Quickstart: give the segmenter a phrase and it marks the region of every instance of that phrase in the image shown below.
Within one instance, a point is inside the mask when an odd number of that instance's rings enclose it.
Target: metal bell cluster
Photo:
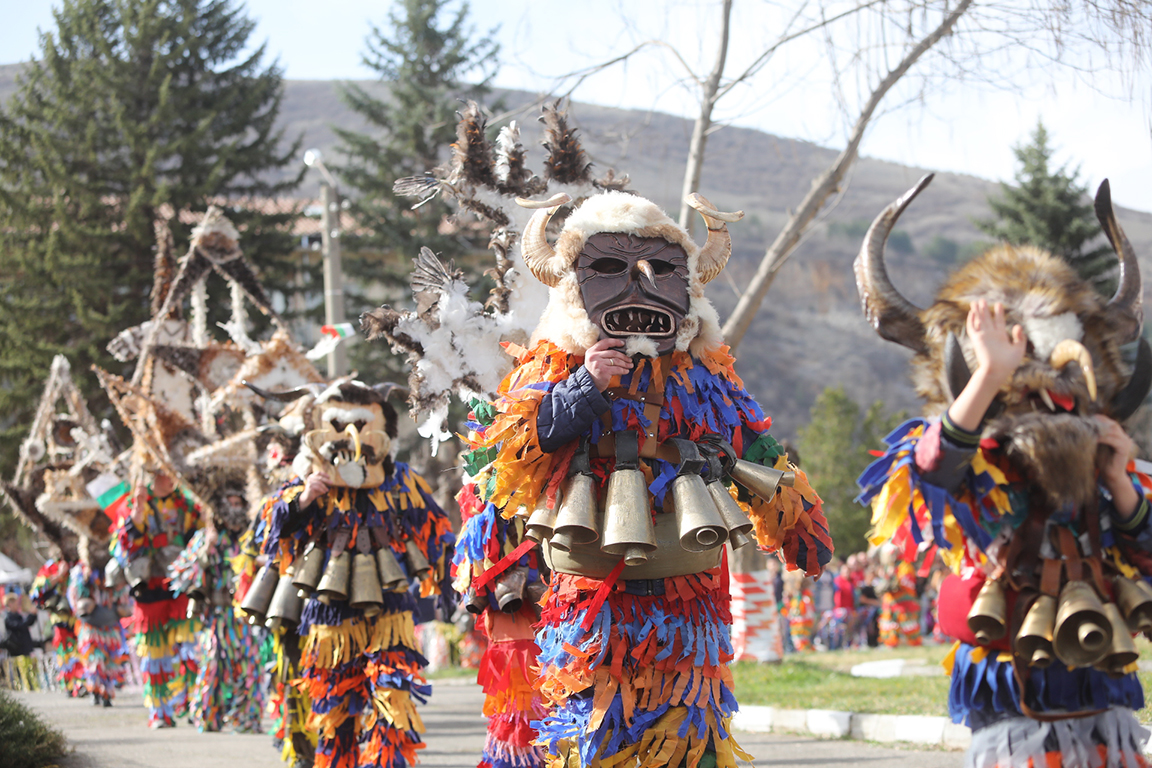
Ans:
[[[542,497],[526,523],[526,536],[536,541],[547,541],[552,549],[567,553],[599,542],[600,551],[624,559],[626,566],[640,566],[655,555],[657,544],[646,478],[639,466],[635,432],[619,432],[615,434],[616,465],[609,477],[602,511],[597,497],[596,484],[590,469],[587,446],[583,446],[570,463],[570,475],[552,508]],[[671,483],[669,493],[676,520],[680,546],[687,552],[705,552],[730,542],[735,549],[753,542],[752,522],[718,477],[719,472],[711,473],[716,478],[706,483],[701,473],[706,461],[696,445],[688,440],[669,440],[681,456],[680,472]],[[736,459],[730,471],[730,477],[750,492],[765,499],[772,499],[781,485],[793,486],[795,474]],[[478,604],[474,612],[478,613],[484,609]]]
[[[1025,615],[1015,638],[1015,655],[1029,666],[1043,668],[1058,660],[1069,667],[1096,667],[1114,676],[1122,675],[1124,669],[1139,658],[1131,633],[1152,631],[1152,587],[1142,580],[1134,581],[1118,575],[1112,581],[1115,602],[1102,601],[1095,588],[1088,582],[1078,579],[1067,580],[1057,597],[1042,593],[1035,598]],[[986,644],[1004,637],[1007,627],[1007,610],[1004,588],[998,580],[989,579],[981,589],[968,615],[968,625],[980,643]]]

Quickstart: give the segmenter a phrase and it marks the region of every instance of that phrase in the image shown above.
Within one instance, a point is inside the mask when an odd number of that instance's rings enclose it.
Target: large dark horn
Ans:
[[[1112,398],[1108,415],[1116,421],[1121,422],[1131,416],[1139,406],[1143,403],[1152,387],[1152,347],[1146,339],[1141,338],[1138,345],[1136,359],[1133,372],[1124,388]]]
[[[884,263],[884,250],[887,239],[898,218],[915,197],[931,182],[935,174],[927,174],[915,186],[886,208],[874,221],[868,231],[860,252],[854,263],[854,270],[865,316],[881,337],[898,343],[920,353],[926,353],[925,329],[919,317],[921,311],[901,295],[890,281]]]
[[[1116,292],[1106,307],[1106,311],[1117,322],[1122,338],[1121,343],[1133,341],[1139,336],[1142,325],[1142,280],[1137,259],[1130,243],[1115,217],[1111,201],[1109,180],[1105,179],[1100,185],[1095,200],[1095,209],[1097,217],[1106,235],[1119,258],[1119,282]]]
[[[316,393],[316,385],[304,385],[291,390],[279,392],[273,392],[264,389],[252,384],[246,380],[242,380],[242,384],[258,395],[266,399],[287,402],[295,400],[306,395]]]
[[[971,372],[968,366],[958,339],[953,332],[949,331],[944,354],[944,365],[951,397],[954,401],[967,385],[971,377]]]

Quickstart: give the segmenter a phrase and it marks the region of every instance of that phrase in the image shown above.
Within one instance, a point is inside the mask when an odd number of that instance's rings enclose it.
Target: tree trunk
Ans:
[[[691,236],[695,220],[694,212],[685,201],[688,196],[698,190],[707,140],[712,124],[711,115],[715,105],[726,60],[729,37],[732,0],[722,0],[722,23],[720,41],[716,62],[708,78],[702,85],[700,114],[695,122],[689,150],[682,190],[679,223]]]
[[[951,31],[956,23],[972,4],[972,0],[962,0],[958,5],[933,32],[918,43],[905,57],[877,86],[859,115],[847,145],[831,166],[813,181],[810,190],[765,254],[755,274],[723,328],[724,340],[734,351],[750,326],[773,280],[829,197],[838,190],[846,172],[857,159],[859,145],[877,107],[885,95],[916,62],[920,57]]]

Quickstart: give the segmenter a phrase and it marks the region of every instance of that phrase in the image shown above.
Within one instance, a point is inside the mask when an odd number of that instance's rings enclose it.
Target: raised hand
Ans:
[[[606,389],[612,376],[626,374],[633,366],[632,360],[617,348],[624,346],[624,342],[619,339],[606,338],[598,341],[586,351],[584,364],[598,390],[602,391]]]
[[[978,367],[963,390],[948,409],[948,416],[955,425],[970,432],[978,431],[988,409],[999,390],[1011,377],[1023,359],[1027,345],[1027,339],[1021,325],[1015,325],[1008,330],[1003,305],[998,303],[990,310],[986,300],[980,298],[971,305],[966,321],[966,328],[978,360]]]
[[[299,507],[302,509],[309,505],[320,496],[328,492],[330,485],[330,479],[326,472],[320,471],[315,471],[306,478],[304,490],[298,498]]]

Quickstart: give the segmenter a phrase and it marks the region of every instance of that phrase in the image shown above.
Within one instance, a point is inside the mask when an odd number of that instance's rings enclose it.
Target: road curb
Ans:
[[[818,709],[796,710],[765,706],[741,706],[731,722],[734,729],[751,732],[788,731],[833,738],[850,738],[885,743],[901,742],[935,746],[956,750],[966,750],[971,740],[970,728],[952,723],[948,718],[910,715],[882,715]]]

